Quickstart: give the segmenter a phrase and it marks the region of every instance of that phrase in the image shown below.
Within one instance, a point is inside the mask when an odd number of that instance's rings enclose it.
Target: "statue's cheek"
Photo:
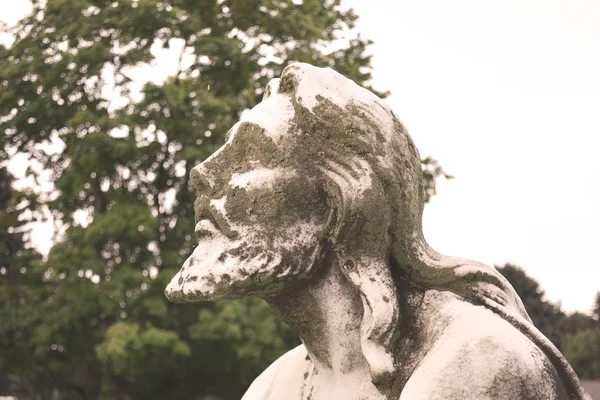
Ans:
[[[292,226],[300,222],[317,221],[323,220],[324,224],[328,215],[327,197],[324,191],[318,183],[305,177],[297,177],[299,178],[282,181],[277,187],[269,198],[265,205],[264,211],[266,216],[279,219],[283,225]]]
[[[227,219],[231,222],[237,225],[247,226],[256,222],[256,219],[252,217],[256,201],[255,197],[245,189],[239,188],[230,188],[226,194],[225,208]]]
[[[327,202],[325,193],[316,183],[303,178],[277,180],[267,187],[242,189],[243,188],[232,188],[227,195],[226,210],[229,218],[233,223],[255,226],[261,229],[278,229],[292,226],[301,222],[320,220],[324,223],[328,214]]]
[[[316,180],[303,179],[299,179],[288,186],[286,193],[283,199],[284,206],[290,215],[293,215],[296,219],[304,221],[318,219],[326,219],[329,213],[329,209],[327,200],[327,196],[321,185]]]

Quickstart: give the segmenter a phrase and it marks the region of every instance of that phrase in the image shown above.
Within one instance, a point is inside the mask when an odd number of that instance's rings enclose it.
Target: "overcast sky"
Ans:
[[[471,258],[493,265],[509,262],[520,265],[543,286],[550,300],[561,301],[564,309],[589,311],[596,291],[600,290],[600,262],[596,254],[600,239],[600,72],[600,2],[593,0],[448,0],[343,0],[344,5],[354,7],[360,17],[358,27],[363,36],[373,40],[374,88],[393,92],[387,102],[407,126],[422,155],[435,157],[456,179],[439,183],[439,193],[426,208],[424,226],[426,238],[441,253]],[[0,0],[0,19],[12,22],[27,11],[28,1]]]

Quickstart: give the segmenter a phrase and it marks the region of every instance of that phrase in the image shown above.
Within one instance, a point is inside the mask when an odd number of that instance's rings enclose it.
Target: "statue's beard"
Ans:
[[[233,240],[220,233],[207,238],[203,238],[190,257],[186,260],[181,269],[172,279],[165,292],[166,296],[172,301],[179,302],[212,301],[224,299],[235,299],[250,295],[261,297],[277,292],[289,277],[303,272],[304,277],[312,268],[319,250],[296,244],[294,247],[269,245],[255,235],[243,235],[243,239]]]

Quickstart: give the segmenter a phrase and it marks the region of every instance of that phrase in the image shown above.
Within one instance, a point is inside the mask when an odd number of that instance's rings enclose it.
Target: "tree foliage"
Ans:
[[[581,379],[585,379],[596,380],[600,379],[600,327],[593,329],[584,329],[572,334],[567,335],[565,342],[565,355]]]
[[[597,292],[592,310],[593,319],[583,313],[577,312],[568,316],[564,324],[565,328],[564,353],[577,373],[583,379],[600,380],[600,292]]]
[[[39,267],[40,255],[26,245],[28,216],[26,212],[28,207],[32,206],[33,201],[27,193],[15,191],[12,187],[13,177],[5,167],[0,167],[0,340],[0,393],[8,391],[17,394],[30,396],[36,393],[48,392],[48,378],[39,372],[41,367],[34,340],[35,327],[39,320],[39,313],[36,307],[41,299],[48,295],[47,290],[42,283],[43,275]]]
[[[439,162],[431,157],[427,157],[423,159],[422,158],[421,162],[423,174],[424,188],[425,192],[425,197],[427,202],[435,195],[437,194],[437,179],[441,177],[449,180],[454,178],[453,176],[445,172]]]
[[[497,268],[505,277],[509,281],[523,301],[524,305],[536,327],[546,336],[562,351],[581,379],[600,379],[600,321],[581,312],[567,314],[561,310],[560,306],[546,300],[544,291],[536,280],[530,277],[519,267],[509,264]]]
[[[596,293],[594,304],[593,306],[592,313],[596,321],[598,321],[600,324],[600,291]]]
[[[2,252],[0,378],[10,377],[11,391],[27,398],[50,398],[54,390],[65,398],[99,399],[152,398],[187,399],[213,393],[225,398],[238,398],[251,380],[272,360],[298,341],[261,301],[254,299],[213,304],[173,305],[164,300],[163,289],[193,248],[193,192],[188,181],[189,171],[223,143],[224,133],[239,117],[241,112],[257,103],[268,80],[278,75],[291,59],[330,67],[366,86],[371,78],[370,56],[365,53],[371,42],[350,33],[358,16],[351,10],[342,10],[339,0],[270,1],[264,0],[48,0],[33,2],[33,11],[12,31],[16,41],[8,48],[0,46],[0,161],[20,152],[29,158],[28,176],[42,180],[48,171],[53,188],[24,200],[12,199],[8,175],[0,175]],[[24,210],[47,212],[63,229],[45,260],[28,248],[15,227]],[[430,190],[441,170],[435,167],[426,176]],[[159,73],[149,67],[161,62],[172,66]]]
[[[528,276],[521,268],[511,264],[507,264],[501,267],[496,267],[501,274],[509,281],[523,302],[526,309],[536,327],[560,349],[562,347],[563,331],[562,331],[566,315],[560,308],[560,306],[553,304],[545,299],[545,293],[538,282],[534,279]]]

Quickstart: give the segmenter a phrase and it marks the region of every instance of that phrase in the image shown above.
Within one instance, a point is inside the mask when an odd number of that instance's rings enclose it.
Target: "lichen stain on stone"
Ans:
[[[298,84],[296,76],[292,73],[298,69],[294,65],[290,65],[284,69],[282,76],[280,79],[278,93],[294,93],[296,90]]]

